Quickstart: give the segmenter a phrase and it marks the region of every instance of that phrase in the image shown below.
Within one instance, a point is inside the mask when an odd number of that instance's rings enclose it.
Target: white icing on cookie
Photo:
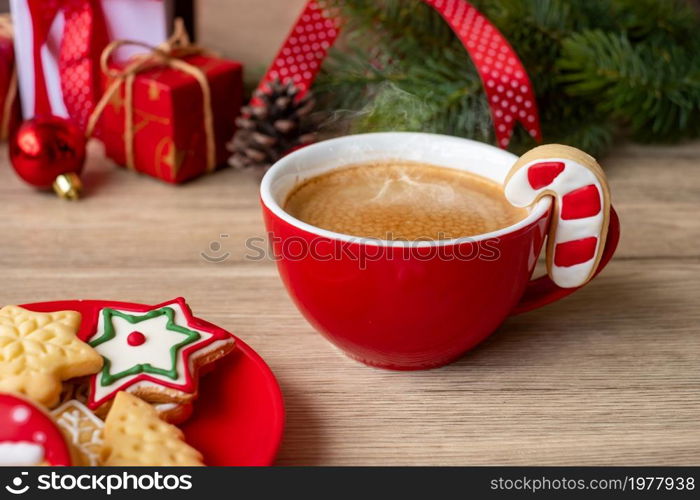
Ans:
[[[510,203],[519,207],[529,206],[545,195],[551,195],[556,198],[554,206],[553,219],[547,249],[547,268],[551,279],[559,286],[565,288],[573,288],[585,284],[595,272],[604,248],[609,214],[609,203],[607,186],[601,178],[602,173],[597,173],[587,166],[566,157],[553,156],[545,158],[538,158],[521,165],[517,164],[508,176],[505,186],[505,194]],[[569,194],[591,186],[595,186],[597,199],[600,209],[596,214],[587,216],[562,218],[562,200]],[[557,266],[557,253],[564,251],[560,244],[568,245],[585,240],[592,242],[595,237],[592,254],[581,251],[579,255],[592,255],[584,261]],[[530,168],[547,163],[558,163],[563,165],[563,169],[549,182],[532,187],[529,176]]]
[[[154,407],[159,413],[167,412],[176,409],[179,405],[175,403],[158,403],[160,404],[155,404]]]

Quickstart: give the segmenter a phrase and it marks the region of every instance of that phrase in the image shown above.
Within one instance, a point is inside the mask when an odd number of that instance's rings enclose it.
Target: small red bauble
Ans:
[[[38,116],[23,123],[9,141],[10,160],[17,174],[26,182],[40,189],[54,189],[59,196],[69,199],[77,199],[81,189],[79,176],[84,165],[86,154],[86,139],[83,132],[69,120],[55,116]]]

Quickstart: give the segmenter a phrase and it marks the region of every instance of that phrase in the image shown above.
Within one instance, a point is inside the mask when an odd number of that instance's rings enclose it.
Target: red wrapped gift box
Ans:
[[[135,170],[172,183],[180,183],[196,177],[209,171],[207,135],[204,124],[206,103],[202,84],[190,73],[169,65],[160,65],[134,74],[132,99],[133,121],[131,142],[133,149],[133,165],[128,165],[127,143],[130,139],[126,119],[126,96],[128,81],[121,84],[104,109],[99,124],[99,138],[104,142],[106,154],[120,165],[127,165]],[[225,145],[235,131],[235,120],[241,107],[243,94],[242,67],[239,63],[201,54],[187,56],[179,60],[198,69],[206,77],[211,97],[211,110],[216,166],[225,163],[228,155]],[[106,88],[113,81],[106,77]]]
[[[17,78],[15,68],[14,46],[11,20],[7,14],[0,16],[0,139],[7,139],[8,132],[12,125],[19,121],[19,106],[17,96]]]

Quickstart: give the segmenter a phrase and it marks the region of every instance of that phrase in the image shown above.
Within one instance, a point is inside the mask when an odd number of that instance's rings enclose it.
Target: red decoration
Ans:
[[[8,139],[8,131],[18,123],[20,114],[19,105],[19,101],[17,98],[17,77],[15,63],[13,32],[11,21],[8,15],[0,16],[0,140]]]
[[[30,185],[40,189],[48,189],[52,187],[62,197],[73,199],[78,197],[80,189],[79,175],[83,169],[86,153],[86,141],[83,133],[76,125],[66,119],[53,116],[42,116],[24,122],[10,140],[9,146],[11,163],[19,176]]]
[[[498,145],[504,148],[508,146],[516,122],[520,122],[537,141],[541,141],[541,130],[534,92],[526,71],[512,47],[498,30],[466,0],[423,0],[440,14],[454,31],[471,57],[484,84],[491,111]],[[309,89],[318,72],[329,47],[333,44],[339,33],[341,22],[332,12],[323,8],[318,0],[310,0],[297,21],[262,81],[259,88],[266,89],[268,83],[278,78],[284,83],[291,80],[301,90],[300,97]]]
[[[62,10],[64,19],[64,31],[61,43],[59,61],[59,70],[64,101],[69,114],[83,129],[99,95],[99,57],[109,39],[99,2],[92,0],[28,0],[27,4],[31,14],[33,39],[33,63],[35,78],[35,115],[50,114],[51,110],[41,56],[41,52],[55,18]]]
[[[235,132],[235,121],[242,103],[243,89],[241,63],[200,54],[180,58],[169,55],[160,60],[138,59],[123,68],[114,68],[106,82],[107,86],[111,86],[115,78],[123,81],[110,98],[108,90],[104,97],[109,99],[106,105],[98,104],[96,111],[101,113],[99,124],[100,138],[104,143],[106,154],[117,163],[171,183],[180,183],[210,171],[227,160],[226,143]],[[207,130],[207,120],[211,122],[211,135]],[[144,65],[133,71],[133,64]],[[195,78],[194,73],[201,74],[201,78]],[[208,89],[205,95],[203,84]],[[131,92],[126,88],[131,84]]]
[[[27,399],[7,394],[0,394],[0,454],[0,465],[22,465],[27,466],[40,465],[67,466],[71,465],[71,455],[62,433],[50,417]]]

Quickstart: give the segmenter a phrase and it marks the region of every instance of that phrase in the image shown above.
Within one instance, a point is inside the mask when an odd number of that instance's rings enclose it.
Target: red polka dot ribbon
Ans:
[[[27,4],[31,14],[33,30],[33,56],[35,80],[35,114],[53,114],[48,94],[41,56],[42,46],[46,43],[50,29],[58,12],[63,11],[65,21],[59,56],[59,70],[63,100],[69,114],[83,130],[99,96],[99,82],[97,77],[99,68],[99,58],[102,50],[109,41],[99,1],[95,0],[28,0]]]
[[[482,80],[490,107],[498,145],[504,148],[508,146],[516,122],[521,123],[538,142],[542,139],[539,117],[532,85],[526,71],[514,50],[496,27],[492,24],[466,0],[422,0],[440,14],[455,32],[469,54]],[[292,81],[300,90],[299,97],[308,91],[317,74],[330,46],[335,42],[341,28],[341,20],[319,0],[309,0],[304,9],[259,86],[262,90],[266,89],[269,82],[279,78],[282,82]]]

